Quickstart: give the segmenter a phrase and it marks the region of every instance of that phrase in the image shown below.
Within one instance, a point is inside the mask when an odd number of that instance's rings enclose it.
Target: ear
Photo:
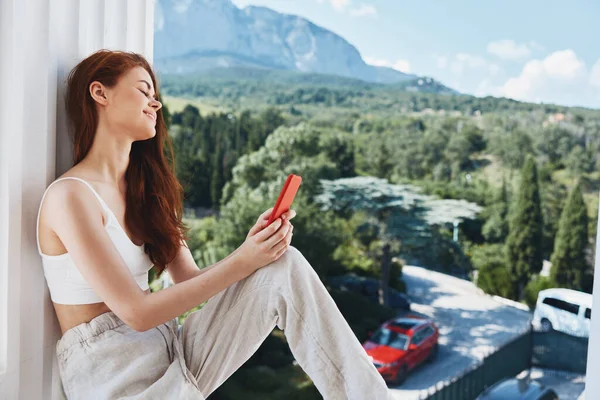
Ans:
[[[89,88],[91,97],[97,102],[103,105],[107,105],[108,102],[107,95],[105,88],[100,82],[96,81],[95,81],[91,83]]]

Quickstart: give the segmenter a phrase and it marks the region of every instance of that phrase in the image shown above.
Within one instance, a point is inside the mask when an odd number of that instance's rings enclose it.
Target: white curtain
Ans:
[[[56,369],[55,346],[60,332],[44,279],[40,258],[37,252],[35,225],[40,199],[47,185],[72,166],[71,146],[67,134],[63,99],[67,74],[81,59],[101,48],[137,51],[152,61],[154,12],[154,0],[0,0],[0,399],[59,399],[63,396]]]

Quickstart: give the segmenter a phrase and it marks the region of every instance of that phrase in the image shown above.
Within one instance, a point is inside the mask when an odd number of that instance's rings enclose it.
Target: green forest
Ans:
[[[403,264],[418,265],[474,281],[484,291],[534,306],[538,291],[548,287],[566,287],[591,293],[600,178],[600,110],[518,102],[507,99],[459,95],[433,81],[421,80],[395,85],[373,84],[346,78],[265,70],[218,70],[204,75],[160,76],[163,105],[175,151],[177,176],[185,188],[186,222],[193,228],[189,244],[200,269],[219,261],[240,245],[259,214],[273,205],[288,174],[295,173],[304,179],[293,206],[296,211],[293,246],[298,247],[322,278],[349,272],[381,279],[386,264],[391,268],[386,284],[398,290],[406,290],[401,279]],[[393,314],[390,308],[374,306],[346,293],[330,292],[361,341],[368,331]],[[289,362],[285,348],[273,336],[250,361],[260,366],[275,359],[281,368]],[[544,262],[552,263],[549,276],[540,276]],[[259,378],[250,374],[241,380],[256,382]]]

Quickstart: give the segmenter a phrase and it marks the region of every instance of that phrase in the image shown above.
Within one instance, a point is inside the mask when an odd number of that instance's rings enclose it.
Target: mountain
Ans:
[[[369,82],[394,83],[414,80],[417,76],[403,73],[391,68],[372,66],[365,63],[357,49],[340,36],[301,17],[277,12],[265,7],[250,6],[240,9],[229,0],[157,0],[155,14],[154,65],[162,73],[192,73],[216,68],[245,67],[308,72],[354,78]]]
[[[208,90],[199,90],[205,95],[209,92],[215,94],[223,90],[226,92],[233,91],[239,95],[252,97],[252,93],[261,82],[267,82],[271,91],[275,89],[287,92],[295,89],[318,90],[322,89],[360,91],[366,93],[381,90],[388,92],[412,92],[459,95],[459,93],[428,77],[409,79],[400,82],[389,84],[370,82],[354,78],[332,75],[276,69],[259,68],[238,66],[233,66],[226,68],[208,68],[196,73],[180,74],[159,72],[162,89],[172,94],[182,95],[181,89],[190,86],[201,87]],[[241,87],[246,85],[247,92]],[[262,84],[266,91],[266,85]]]

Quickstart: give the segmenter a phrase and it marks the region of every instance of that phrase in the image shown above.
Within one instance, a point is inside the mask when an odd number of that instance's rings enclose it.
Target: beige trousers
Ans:
[[[214,296],[201,309],[190,314],[181,326],[177,326],[176,319],[144,332],[135,332],[112,312],[102,314],[87,323],[81,324],[67,331],[56,345],[61,379],[67,399],[205,399],[251,357],[276,326],[283,330],[293,355],[326,400],[393,400],[390,391],[314,270],[302,254],[293,246],[277,260]]]

